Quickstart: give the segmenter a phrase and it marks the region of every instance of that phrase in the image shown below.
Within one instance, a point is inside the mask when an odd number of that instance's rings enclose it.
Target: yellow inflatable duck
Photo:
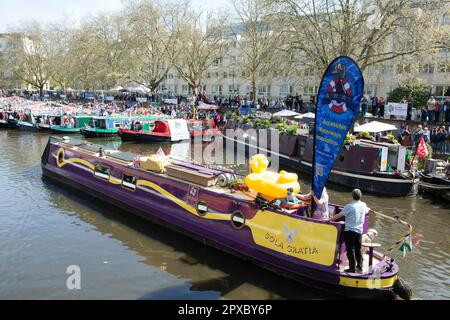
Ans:
[[[251,173],[245,177],[245,182],[248,187],[262,195],[265,199],[272,200],[279,198],[285,198],[287,195],[287,189],[292,188],[294,193],[300,193],[300,186],[297,174],[284,171],[280,171],[280,173],[266,171],[269,165],[269,162],[266,156],[261,154],[256,154],[250,160],[250,165]]]

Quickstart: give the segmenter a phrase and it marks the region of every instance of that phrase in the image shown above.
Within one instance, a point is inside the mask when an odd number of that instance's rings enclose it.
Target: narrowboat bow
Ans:
[[[308,285],[346,296],[359,298],[392,297],[395,286],[399,283],[398,277],[399,267],[393,260],[377,252],[365,253],[364,274],[348,273],[343,270],[348,266],[343,239],[344,222],[324,222],[303,215],[308,208],[306,203],[294,209],[282,208],[264,200],[254,191],[230,190],[224,182],[233,172],[209,168],[189,162],[171,159],[154,159],[115,150],[105,150],[100,146],[84,142],[50,138],[42,157],[42,167],[44,176],[167,227],[229,253],[253,262],[257,265]],[[298,182],[290,175],[284,177],[284,181],[295,186]],[[337,213],[342,210],[341,206],[331,205],[329,209]],[[367,216],[364,230],[369,229]]]

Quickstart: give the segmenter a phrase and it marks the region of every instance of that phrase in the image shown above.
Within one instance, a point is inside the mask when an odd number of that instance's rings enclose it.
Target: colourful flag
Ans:
[[[406,256],[407,252],[412,252],[413,248],[412,247],[412,242],[410,234],[408,237],[403,240],[403,242],[399,248],[399,251],[402,251],[404,257]]]
[[[420,159],[422,159],[428,156],[428,149],[425,142],[423,137],[422,137],[419,143],[417,150],[417,155],[418,155]]]
[[[331,62],[324,74],[321,83],[318,94],[315,122],[313,165],[313,189],[317,197],[320,198],[332,167],[340,151],[348,131],[353,123],[356,113],[359,108],[361,99],[363,94],[364,82],[363,76],[357,64],[349,57],[342,56],[337,58]]]

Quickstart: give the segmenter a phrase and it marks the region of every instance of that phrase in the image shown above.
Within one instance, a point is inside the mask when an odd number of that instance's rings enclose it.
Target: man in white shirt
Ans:
[[[344,240],[346,245],[347,255],[349,263],[349,268],[345,270],[346,272],[357,273],[363,273],[363,259],[361,251],[362,235],[366,212],[372,213],[373,211],[367,207],[366,203],[361,201],[362,194],[359,189],[354,189],[352,192],[353,201],[349,204],[345,206],[342,212],[330,218],[328,221],[335,221],[345,216]],[[355,264],[355,259],[356,261],[356,267]]]

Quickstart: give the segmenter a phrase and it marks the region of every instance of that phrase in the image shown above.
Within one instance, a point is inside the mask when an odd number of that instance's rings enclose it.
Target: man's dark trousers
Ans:
[[[346,247],[348,260],[349,260],[349,267],[351,271],[355,271],[355,257],[356,259],[356,267],[362,270],[363,264],[363,260],[361,252],[362,235],[356,232],[350,231],[344,231],[344,239]]]

